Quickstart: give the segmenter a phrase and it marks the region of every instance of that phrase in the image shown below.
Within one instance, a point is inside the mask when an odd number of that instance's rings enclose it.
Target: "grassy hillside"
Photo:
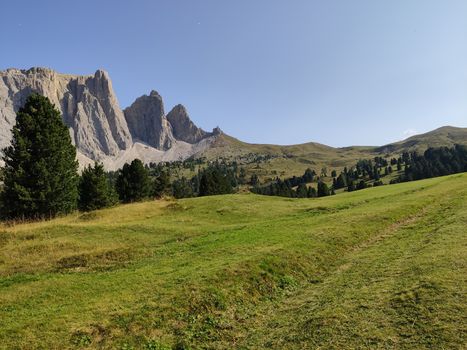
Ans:
[[[376,156],[398,157],[404,151],[423,153],[428,147],[451,147],[456,144],[462,144],[467,145],[467,128],[461,128],[446,126],[427,133],[413,136],[405,140],[379,147],[369,146],[353,146],[341,148],[336,148],[312,142],[304,144],[285,146],[261,144],[251,144],[243,142],[227,135],[222,135],[211,148],[199,155],[211,160],[221,157],[236,160],[245,167],[248,173],[256,173],[263,180],[277,176],[288,177],[301,175],[308,166],[318,172],[324,167],[341,171],[345,166],[349,167],[354,165],[360,159],[370,159]],[[269,159],[254,161],[252,155],[267,155]]]
[[[417,135],[410,137],[405,140],[377,148],[376,151],[381,152],[387,152],[391,153],[395,152],[412,151],[422,152],[430,147],[451,147],[457,144],[467,145],[467,128],[460,128],[448,126],[445,126],[424,134]]]
[[[319,348],[383,348],[388,349],[461,348],[466,344],[467,242],[467,173],[452,176],[380,187],[318,199],[293,199],[244,195],[232,195],[126,205],[87,214],[78,214],[46,222],[0,227],[0,348],[11,349],[117,348],[124,349],[164,349],[177,344],[181,348],[247,349],[268,348],[288,349]]]
[[[319,173],[324,166],[330,169],[342,169],[346,166],[353,166],[357,160],[371,158],[381,154],[378,152],[374,152],[372,147],[358,147],[336,148],[316,143],[310,143],[286,146],[259,144],[251,144],[245,143],[227,135],[222,135],[211,148],[201,155],[209,159],[223,158],[237,161],[246,169],[248,174],[256,173],[263,180],[269,178],[278,176],[283,177],[290,177],[294,175],[302,175],[306,168],[310,168],[314,169]],[[258,155],[267,158],[255,161]]]

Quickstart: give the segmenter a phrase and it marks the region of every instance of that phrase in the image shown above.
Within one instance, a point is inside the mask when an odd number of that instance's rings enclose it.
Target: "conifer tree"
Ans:
[[[148,171],[139,159],[135,159],[130,164],[126,163],[119,172],[116,183],[116,187],[120,200],[126,203],[140,201],[148,197],[149,197],[151,189]]]
[[[154,196],[158,198],[162,198],[161,197],[170,193],[171,186],[169,173],[163,170],[155,177],[154,182]]]
[[[330,192],[328,187],[325,182],[320,181],[319,183],[318,181],[318,188],[317,193],[318,197],[329,196],[330,194]]]
[[[356,188],[356,190],[359,190],[367,188],[367,185],[364,180],[360,180],[357,185]]]
[[[116,194],[113,189],[105,172],[102,164],[96,162],[93,167],[90,165],[84,169],[81,175],[79,183],[79,197],[78,206],[80,210],[87,211],[103,208],[113,205],[117,202]]]
[[[3,207],[3,215],[7,218],[49,218],[61,214],[68,213],[76,209],[78,194],[77,187],[78,177],[77,172],[76,149],[72,144],[69,132],[62,120],[60,113],[46,97],[35,94],[31,94],[27,99],[25,104],[17,113],[16,124],[12,131],[13,136],[11,146],[5,149],[3,159],[5,163],[4,176],[4,190],[1,196]]]
[[[343,188],[347,186],[346,178],[342,172],[337,178],[333,187],[336,189]]]
[[[309,183],[313,182],[315,175],[316,175],[315,171],[309,168],[307,168],[302,178],[305,183]]]
[[[315,188],[313,187],[309,187],[308,190],[308,198],[312,198],[317,197],[317,193]]]
[[[187,198],[192,197],[195,195],[194,194],[191,182],[189,181],[184,177],[181,178],[176,180],[172,183],[172,194],[175,198],[179,199],[180,198]]]
[[[258,186],[260,182],[259,181],[258,175],[256,174],[252,174],[250,178],[250,185],[253,186]]]
[[[225,194],[232,193],[233,189],[232,183],[234,179],[232,170],[227,168],[221,164],[215,163],[203,170],[200,174],[199,196],[205,196],[212,195]]]
[[[296,194],[298,198],[307,198],[308,196],[308,191],[307,187],[304,183],[300,183],[297,188]]]

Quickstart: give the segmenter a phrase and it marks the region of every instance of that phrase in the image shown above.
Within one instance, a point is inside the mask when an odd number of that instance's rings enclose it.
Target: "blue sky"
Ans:
[[[100,67],[109,72],[121,106],[126,107],[137,97],[155,89],[164,97],[167,112],[176,103],[184,104],[197,124],[208,130],[218,125],[227,133],[248,142],[290,144],[314,141],[336,146],[356,145],[378,145],[401,139],[414,132],[424,132],[444,125],[467,126],[467,0],[397,0],[385,1],[363,0],[238,0],[234,1],[212,0],[131,0],[32,1],[4,1],[0,6],[0,36],[3,50],[0,54],[0,69],[45,66],[64,73],[91,74]]]

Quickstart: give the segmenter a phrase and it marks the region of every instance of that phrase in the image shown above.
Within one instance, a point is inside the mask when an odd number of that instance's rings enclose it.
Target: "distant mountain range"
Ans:
[[[146,162],[182,160],[191,157],[247,159],[253,155],[261,155],[270,159],[271,167],[276,166],[278,170],[310,164],[334,167],[341,167],[349,164],[360,158],[376,155],[395,154],[407,150],[422,151],[430,146],[451,146],[456,143],[467,144],[467,128],[443,127],[425,134],[413,136],[403,141],[377,147],[355,147],[335,148],[316,143],[286,146],[251,144],[245,143],[225,134],[217,127],[210,133],[199,128],[192,122],[184,105],[177,105],[166,115],[162,97],[155,91],[137,98],[132,105],[122,111],[120,107],[108,73],[99,69],[94,75],[80,76],[59,73],[47,68],[32,68],[28,70],[10,69],[0,72],[0,148],[8,146],[11,141],[11,130],[15,123],[16,113],[23,104],[30,93],[35,92],[46,96],[60,109],[65,123],[68,127],[73,141],[77,148],[79,161],[83,165],[96,160],[102,161],[107,169],[116,169],[135,158],[139,158]]]

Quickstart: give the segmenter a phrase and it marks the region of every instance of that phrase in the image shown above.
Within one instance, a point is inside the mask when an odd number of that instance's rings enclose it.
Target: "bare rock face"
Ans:
[[[130,131],[135,141],[140,141],[160,150],[167,150],[172,147],[175,141],[171,126],[165,115],[163,102],[161,96],[154,90],[148,95],[144,95],[136,99],[132,105],[124,110],[124,114]]]
[[[72,140],[77,148],[77,157],[82,167],[96,161],[102,161],[107,169],[116,169],[135,158],[139,158],[146,162],[167,161],[185,159],[210,147],[220,133],[220,129],[209,133],[199,128],[191,121],[185,108],[181,105],[175,106],[166,118],[161,96],[155,91],[140,97],[129,107],[122,111],[113,90],[111,80],[105,71],[99,70],[93,75],[81,76],[61,74],[47,68],[32,68],[28,70],[10,69],[0,72],[0,155],[2,149],[10,145],[12,136],[11,131],[16,122],[16,113],[33,91],[49,98],[61,112],[64,122],[68,126]]]
[[[167,118],[171,125],[173,134],[176,139],[192,144],[196,143],[207,137],[211,135],[202,129],[197,127],[191,120],[186,109],[183,105],[180,104],[176,106],[168,113]]]
[[[132,144],[132,138],[112,87],[110,79],[106,72],[99,70],[92,76],[78,76],[62,74],[46,68],[32,68],[28,70],[10,69],[0,72],[0,148],[8,146],[11,141],[11,130],[15,123],[16,113],[33,91],[49,98],[61,112],[65,123],[69,128],[72,139],[78,151],[90,158],[97,160],[116,155],[122,150],[129,148]]]

